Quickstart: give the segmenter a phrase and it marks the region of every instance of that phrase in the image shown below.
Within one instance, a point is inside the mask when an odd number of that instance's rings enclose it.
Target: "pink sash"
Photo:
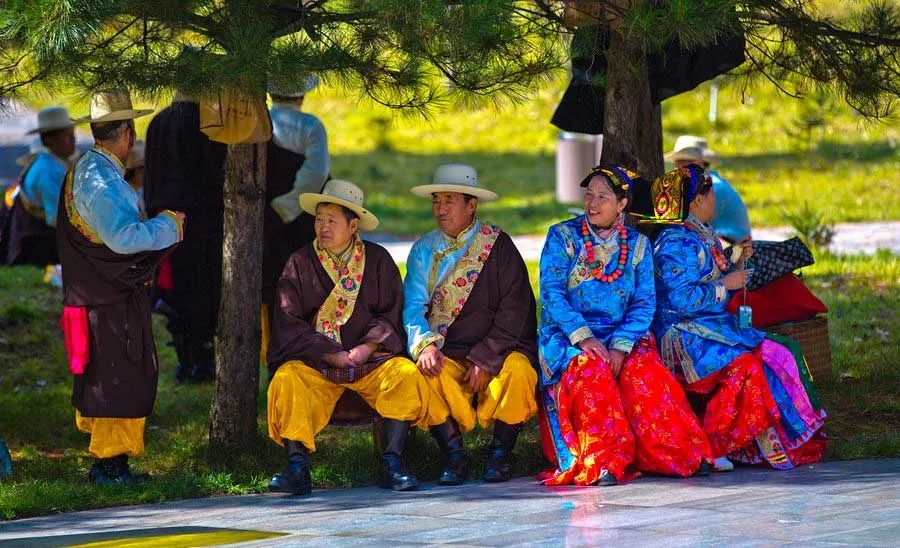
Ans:
[[[63,331],[66,351],[69,361],[69,367],[72,374],[77,375],[83,374],[86,366],[89,362],[89,332],[87,311],[86,307],[64,306],[60,324]]]

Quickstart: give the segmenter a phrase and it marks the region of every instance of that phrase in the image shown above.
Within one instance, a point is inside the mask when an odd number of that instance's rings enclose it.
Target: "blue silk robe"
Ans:
[[[542,387],[557,384],[571,359],[581,352],[577,344],[584,339],[595,337],[609,349],[619,350],[627,355],[638,341],[648,333],[655,310],[655,292],[653,278],[653,260],[648,238],[627,227],[629,252],[623,276],[612,282],[606,283],[592,278],[587,266],[586,251],[581,233],[583,215],[550,227],[541,257],[540,266],[540,290],[542,309],[539,342]],[[618,234],[606,241],[601,241],[592,231],[591,235],[596,256],[605,267],[605,273],[612,274],[619,259]]]

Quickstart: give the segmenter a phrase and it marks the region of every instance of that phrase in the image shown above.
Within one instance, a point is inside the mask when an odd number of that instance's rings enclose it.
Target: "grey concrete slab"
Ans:
[[[743,468],[731,473],[686,480],[648,476],[616,487],[572,487],[546,488],[525,477],[503,484],[471,483],[454,489],[426,485],[418,492],[396,493],[372,487],[316,491],[306,498],[270,494],[187,500],[161,504],[101,509],[0,523],[0,546],[62,546],[73,543],[126,538],[130,536],[168,535],[191,530],[249,530],[284,533],[282,537],[244,543],[240,546],[408,546],[436,544],[463,546],[592,546],[610,544],[621,546],[767,546],[796,544],[806,546],[870,545],[875,546],[900,546],[900,459],[824,463],[785,472]]]

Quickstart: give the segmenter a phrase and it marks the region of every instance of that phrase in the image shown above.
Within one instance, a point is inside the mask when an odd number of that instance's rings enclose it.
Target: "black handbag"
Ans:
[[[747,287],[751,291],[760,288],[797,269],[814,264],[814,258],[808,247],[799,238],[795,237],[781,242],[767,241],[753,241],[753,255],[747,262],[747,268],[754,269]]]

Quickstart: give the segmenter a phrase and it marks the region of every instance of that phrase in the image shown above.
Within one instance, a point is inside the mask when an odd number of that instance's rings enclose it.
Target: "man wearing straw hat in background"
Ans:
[[[512,476],[509,460],[522,424],[536,412],[536,306],[524,261],[509,236],[498,227],[483,223],[477,217],[478,202],[497,200],[497,194],[478,185],[476,169],[466,164],[448,164],[437,167],[432,184],[413,187],[410,191],[417,196],[432,199],[432,211],[439,228],[425,235],[414,244],[409,256],[404,284],[404,323],[407,331],[409,352],[422,373],[428,377],[434,396],[448,407],[441,423],[431,429],[444,455],[445,467],[438,483],[457,486],[465,482],[469,473],[469,458],[464,448],[461,431],[470,431],[477,422],[484,428],[494,425],[494,434],[484,480],[490,482],[507,481]],[[477,410],[471,403],[477,394]]]
[[[2,236],[5,253],[3,259],[6,264],[31,264],[48,268],[48,275],[58,261],[55,238],[60,190],[68,167],[68,160],[75,152],[74,122],[70,119],[67,109],[54,105],[38,112],[38,126],[27,134],[39,134],[42,147],[26,167],[20,185],[12,187],[8,194],[12,197],[7,225]]]
[[[90,114],[75,121],[89,123],[96,143],[66,175],[60,202],[57,242],[63,270],[64,309],[62,323],[70,369],[74,376],[72,402],[76,410],[76,425],[81,431],[91,434],[89,451],[96,459],[88,478],[95,483],[132,483],[144,479],[144,475],[131,473],[127,457],[142,455],[145,418],[151,413],[157,390],[158,368],[152,330],[148,289],[163,252],[181,240],[185,214],[166,210],[151,219],[142,219],[137,194],[124,178],[126,161],[135,141],[134,119],[148,114],[153,110],[134,110],[127,90],[96,92],[91,99]]]
[[[708,169],[711,164],[718,162],[718,155],[710,148],[705,138],[688,135],[682,135],[677,138],[672,151],[666,154],[666,160],[672,161],[676,167],[682,167],[693,163],[704,168],[711,179],[716,197],[715,211],[711,223],[720,237],[733,243],[742,241],[751,237],[751,228],[747,208],[739,194],[718,172]]]
[[[321,193],[302,193],[298,201],[303,210],[315,217],[316,240],[296,251],[288,260],[278,284],[268,363],[273,375],[268,390],[268,425],[270,438],[287,450],[288,464],[283,473],[271,478],[269,490],[299,495],[311,492],[309,453],[315,451],[315,436],[327,425],[341,395],[347,388],[358,394],[383,418],[378,483],[381,487],[401,491],[415,489],[419,484],[403,464],[403,454],[410,425],[425,428],[435,423],[429,417],[430,390],[427,382],[412,362],[404,356],[405,336],[402,326],[402,286],[399,271],[388,252],[377,244],[361,240],[356,231],[371,231],[378,225],[378,219],[363,207],[363,192],[351,182],[335,179],[327,182]]]

